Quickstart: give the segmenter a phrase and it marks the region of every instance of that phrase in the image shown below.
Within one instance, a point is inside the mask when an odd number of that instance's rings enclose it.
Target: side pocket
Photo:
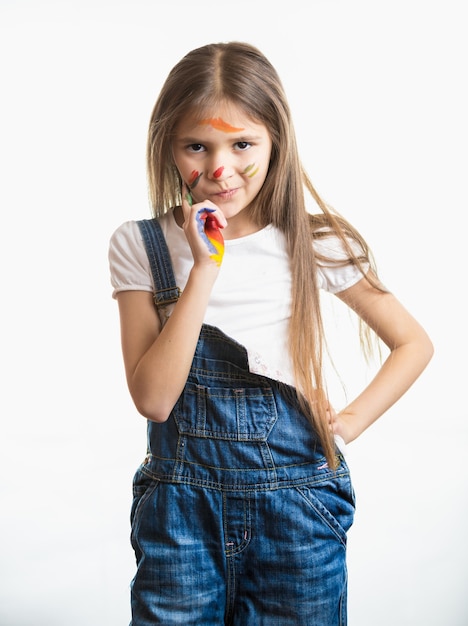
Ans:
[[[134,476],[132,489],[133,493],[133,497],[130,516],[131,530],[131,544],[134,550],[138,562],[141,557],[141,551],[138,539],[138,532],[143,510],[146,503],[159,485],[159,480],[150,476],[140,468],[136,472]]]
[[[333,532],[342,543],[346,546],[347,538],[347,532],[351,526],[354,520],[355,508],[355,499],[354,492],[349,474],[342,474],[335,476],[328,474],[323,480],[310,485],[298,487],[298,491],[313,509],[319,517]]]

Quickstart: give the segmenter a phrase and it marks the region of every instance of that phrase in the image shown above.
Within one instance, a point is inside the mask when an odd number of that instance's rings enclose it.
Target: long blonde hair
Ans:
[[[239,41],[206,45],[188,53],[169,73],[152,112],[148,134],[147,159],[149,193],[154,217],[159,217],[181,202],[181,179],[172,157],[172,143],[175,128],[179,120],[193,110],[203,111],[219,102],[230,102],[241,107],[248,116],[268,129],[272,140],[272,151],[268,174],[252,208],[251,217],[260,226],[272,224],[284,233],[291,262],[292,280],[292,303],[289,327],[289,346],[299,400],[317,433],[330,466],[336,466],[335,449],[327,418],[327,396],[322,375],[324,333],[317,280],[317,265],[327,259],[317,257],[311,239],[334,234],[340,238],[349,257],[340,264],[351,263],[362,269],[368,263],[373,264],[368,246],[358,232],[345,220],[326,205],[315,190],[300,161],[289,106],[277,72],[261,52],[251,45]],[[321,211],[312,216],[306,208],[304,189],[310,193]],[[350,239],[358,244],[359,254],[355,253]]]

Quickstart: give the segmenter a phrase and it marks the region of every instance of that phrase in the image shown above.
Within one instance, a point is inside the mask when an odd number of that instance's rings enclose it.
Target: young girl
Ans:
[[[377,278],[367,244],[351,225],[331,211],[318,196],[301,165],[287,101],[277,73],[265,57],[251,45],[235,42],[203,46],[187,54],[171,71],[156,102],[150,122],[147,155],[153,219],[125,223],[111,236],[110,259],[112,283],[120,311],[122,349],[129,390],[138,411],[148,420],[148,451],[134,479],[131,537],[138,568],[132,584],[132,625],[139,626],[184,624],[254,626],[341,626],[346,624],[346,535],[354,516],[354,496],[342,447],[356,438],[403,395],[428,364],[433,348],[424,330]],[[388,347],[390,354],[366,389],[338,414],[329,404],[322,374],[323,328],[319,303],[319,288],[335,293]],[[316,216],[305,209],[305,192],[310,192],[320,211]]]

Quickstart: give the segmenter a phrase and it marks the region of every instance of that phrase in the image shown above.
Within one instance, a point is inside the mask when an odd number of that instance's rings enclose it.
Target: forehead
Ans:
[[[224,103],[208,107],[198,108],[191,109],[180,121],[176,128],[178,134],[190,131],[195,131],[200,132],[205,130],[209,132],[216,131],[229,135],[243,134],[243,133],[267,131],[266,127],[260,122],[254,119],[239,106],[232,103]]]

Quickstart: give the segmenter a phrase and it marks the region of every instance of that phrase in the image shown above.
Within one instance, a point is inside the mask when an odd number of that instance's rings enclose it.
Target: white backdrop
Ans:
[[[0,577],[0,626],[125,626],[129,622],[128,589],[135,565],[128,539],[131,478],[145,451],[145,423],[132,406],[125,384],[120,351],[117,306],[111,297],[107,257],[108,238],[121,221],[149,216],[144,156],[147,124],[155,98],[170,68],[191,48],[214,41],[244,40],[260,46],[277,68],[289,94],[304,163],[320,193],[361,230],[373,247],[383,280],[425,326],[435,343],[436,355],[426,372],[400,403],[348,449],[358,503],[356,521],[349,535],[349,626],[464,626],[468,625],[467,497],[466,306],[467,118],[466,80],[468,48],[462,0],[315,0],[210,2],[139,0],[0,0],[1,96],[0,100],[1,316]],[[335,304],[328,305],[332,352],[351,396],[373,372],[359,356],[351,318]],[[335,404],[342,402],[337,385]]]

